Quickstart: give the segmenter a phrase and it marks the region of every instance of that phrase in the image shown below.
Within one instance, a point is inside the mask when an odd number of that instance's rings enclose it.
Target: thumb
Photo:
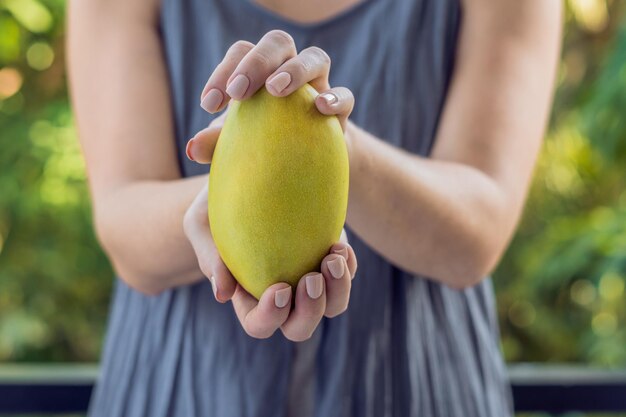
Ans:
[[[214,150],[226,117],[226,111],[223,114],[213,120],[208,127],[198,132],[193,138],[188,141],[186,148],[187,157],[191,160],[203,164],[207,164],[211,162]]]
[[[184,231],[196,255],[201,272],[211,281],[215,298],[220,302],[227,302],[233,295],[236,288],[236,281],[220,257],[219,253],[212,238],[207,212],[207,205],[208,187],[205,186],[202,191],[198,194],[185,214],[183,222]]]

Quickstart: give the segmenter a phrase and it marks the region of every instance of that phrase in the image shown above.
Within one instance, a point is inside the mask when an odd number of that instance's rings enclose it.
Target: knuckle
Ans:
[[[240,62],[241,58],[239,55],[233,55],[227,55],[217,66],[214,73],[227,73],[233,70],[231,69],[235,67]],[[218,80],[212,80],[214,84]]]
[[[296,62],[295,69],[294,67],[294,72],[299,75],[304,75],[310,72],[312,67],[310,62],[306,59],[298,59]]]
[[[248,55],[246,63],[252,68],[259,68],[265,70],[269,70],[270,65],[271,61],[271,58],[263,52],[259,51],[253,51]]]
[[[344,87],[340,90],[342,90],[342,95],[344,96],[344,100],[349,100],[352,102],[354,101],[354,97],[352,91],[349,89]]]
[[[318,61],[324,63],[322,64],[327,65],[329,66],[331,62],[331,59],[327,53],[322,49],[316,46],[313,46],[306,49],[306,51],[311,55],[315,57]]]
[[[312,331],[284,331],[283,333],[287,339],[293,342],[303,342],[311,338],[312,334]]]
[[[227,69],[238,64],[244,56],[248,54],[252,50],[254,46],[252,43],[245,41],[240,40],[231,45],[229,49],[223,59],[218,65],[216,69],[218,71]]]
[[[266,339],[270,337],[273,333],[273,331],[266,331],[262,329],[260,329],[255,326],[250,326],[245,323],[244,322],[243,327],[243,328],[247,335],[253,338],[258,339]]]
[[[230,48],[229,49],[230,52],[242,53],[246,53],[250,51],[254,46],[255,45],[250,42],[242,40],[239,40],[232,44]]]
[[[270,40],[275,43],[285,46],[291,46],[296,44],[292,36],[288,33],[282,30],[271,30],[265,35],[269,41]]]
[[[325,316],[329,318],[333,318],[342,314],[347,310],[348,304],[347,302],[335,306],[332,308],[327,309]]]
[[[302,320],[307,323],[312,324],[317,324],[322,318],[326,309],[326,305],[322,305],[306,310],[301,311],[300,315]]]
[[[213,275],[213,270],[211,262],[208,260],[203,258],[199,258],[201,259],[198,259],[198,264],[201,271],[206,277],[209,277]]]

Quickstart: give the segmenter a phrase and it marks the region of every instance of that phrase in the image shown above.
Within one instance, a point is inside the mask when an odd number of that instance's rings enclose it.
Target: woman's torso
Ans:
[[[304,387],[293,386],[295,353],[302,354],[279,333],[266,340],[253,340],[241,330],[231,306],[215,302],[208,281],[171,290],[152,299],[136,292],[121,282],[117,283],[103,358],[103,371],[91,405],[90,416],[221,416],[285,416],[289,397],[312,395],[312,415],[317,417],[352,416],[456,416],[505,417],[511,414],[510,398],[499,348],[491,282],[487,280],[473,289],[457,292],[427,279],[411,275],[392,266],[348,229],[348,235],[359,259],[359,273],[354,282],[349,310],[335,319],[324,319],[316,332],[313,354],[314,373]],[[162,0],[161,31],[169,75],[175,123],[175,137],[182,174],[188,176],[206,173],[207,167],[188,161],[184,152],[186,140],[213,118],[199,107],[199,94],[205,82],[230,45],[241,38],[255,42],[270,29],[283,29],[293,36],[299,49],[314,45],[323,48],[333,60],[330,85],[350,87],[357,100],[351,119],[362,128],[396,146],[426,157],[431,149],[453,65],[461,12],[458,0],[366,0],[336,17],[315,25],[297,25],[244,0]]]

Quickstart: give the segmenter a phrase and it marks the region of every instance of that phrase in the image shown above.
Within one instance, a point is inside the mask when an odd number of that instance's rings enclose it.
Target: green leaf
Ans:
[[[4,7],[11,12],[17,21],[26,29],[34,33],[42,33],[50,30],[53,24],[53,19],[52,15],[46,6],[36,0],[4,0],[3,3]]]

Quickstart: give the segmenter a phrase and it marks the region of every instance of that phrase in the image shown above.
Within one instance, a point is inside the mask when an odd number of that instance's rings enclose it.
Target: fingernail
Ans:
[[[247,76],[243,74],[239,74],[233,79],[226,89],[226,93],[232,98],[237,99],[241,99],[245,94],[249,86],[250,82]]]
[[[216,112],[223,100],[223,95],[221,91],[214,88],[209,91],[201,101],[201,107],[206,111],[210,113]]]
[[[289,304],[290,299],[292,291],[290,287],[279,290],[278,289],[275,293],[275,303],[276,307],[281,308],[283,308]]]
[[[215,281],[215,279],[212,275],[209,279],[210,283],[211,281],[212,290],[214,294],[214,296],[217,300],[217,289]]]
[[[194,161],[196,160],[193,158],[191,149],[192,149],[194,139],[190,139],[187,144],[186,147],[186,154],[189,160]]]
[[[272,78],[266,83],[266,87],[272,91],[277,94],[283,91],[291,82],[291,77],[289,73],[285,72],[281,72]]]
[[[327,263],[329,270],[331,274],[335,279],[339,279],[343,277],[345,270],[345,262],[341,257],[337,257]]]
[[[331,105],[337,102],[338,100],[337,96],[331,93],[324,93],[319,96],[321,96],[323,100],[325,100],[328,105]]]
[[[305,277],[306,281],[305,284],[307,293],[311,299],[317,299],[322,295],[324,283],[323,275],[319,273],[314,275],[309,275]]]
[[[343,257],[347,261],[349,256],[349,252],[348,252],[347,248],[341,248],[343,249],[333,250],[333,253],[337,254]]]

